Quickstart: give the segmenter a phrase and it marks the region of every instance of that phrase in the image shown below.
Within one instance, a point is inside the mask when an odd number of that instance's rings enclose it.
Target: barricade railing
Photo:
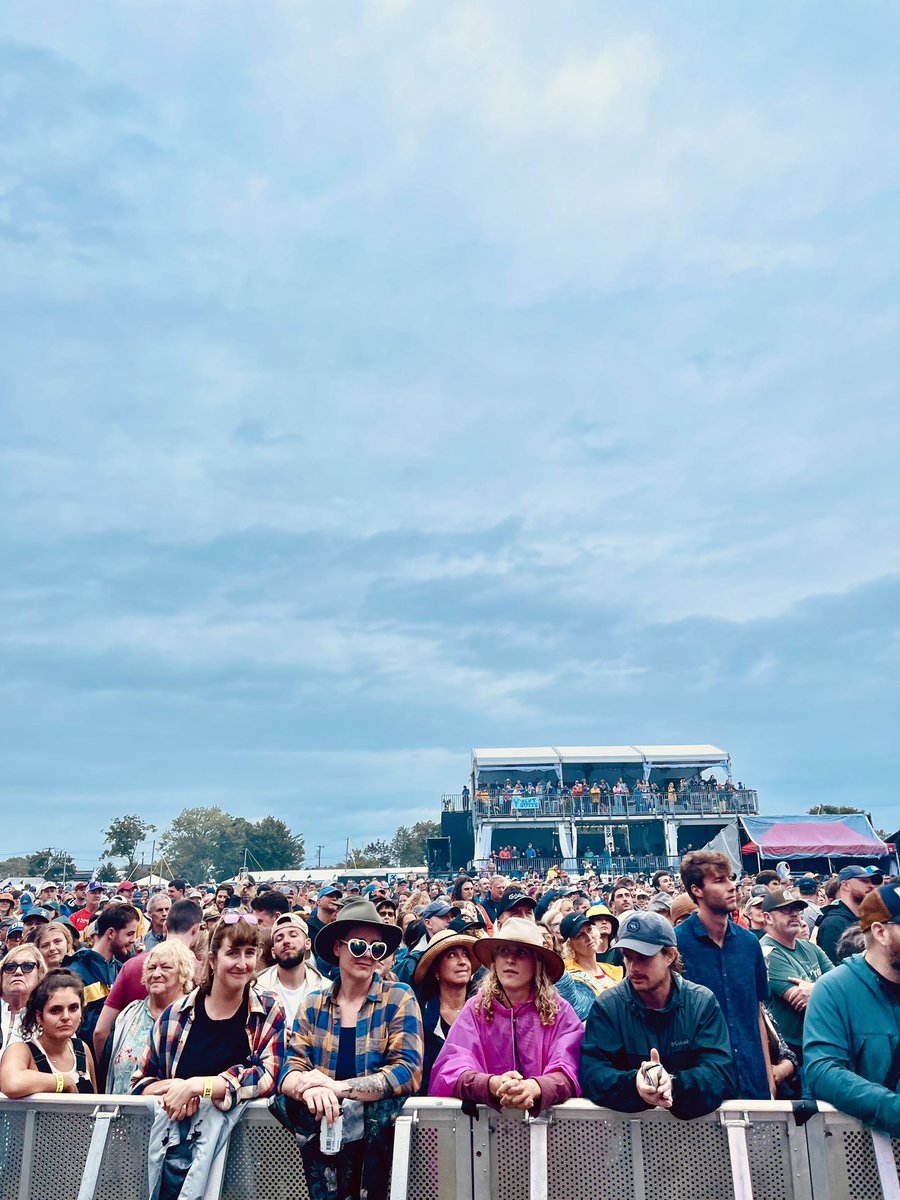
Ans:
[[[470,1116],[458,1101],[424,1098],[407,1101],[396,1126],[390,1200],[618,1200],[877,1200],[899,1200],[900,1140],[891,1141],[827,1105],[801,1125],[790,1103],[732,1101],[705,1117],[683,1122],[660,1110],[631,1114],[599,1108],[585,1101],[572,1101],[535,1118],[483,1108]],[[147,1152],[154,1103],[143,1098],[122,1096],[43,1096],[17,1102],[0,1098],[0,1200],[148,1200]],[[292,1136],[273,1119],[264,1101],[248,1103],[206,1185],[205,1200],[309,1200],[299,1155]]]
[[[568,790],[551,795],[479,794],[474,798],[454,793],[444,793],[441,798],[442,812],[472,812],[479,820],[506,819],[524,822],[545,818],[585,820],[642,817],[749,815],[758,813],[758,795],[755,789],[736,790],[721,788],[682,792],[671,799],[664,793],[632,793],[627,796],[607,794],[599,797],[588,792],[575,796]]]

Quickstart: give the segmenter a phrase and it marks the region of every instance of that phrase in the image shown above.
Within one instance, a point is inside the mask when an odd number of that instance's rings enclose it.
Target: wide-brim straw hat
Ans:
[[[315,954],[333,965],[337,965],[337,957],[335,951],[335,943],[346,938],[352,928],[362,925],[371,927],[378,938],[387,944],[389,955],[397,950],[403,937],[399,926],[384,924],[376,908],[369,900],[359,897],[345,902],[341,908],[339,918],[322,928],[316,937],[314,946]]]
[[[539,926],[534,922],[525,918],[509,918],[493,936],[477,940],[473,953],[482,965],[489,966],[493,964],[499,949],[505,944],[517,945],[529,949],[540,959],[551,982],[557,982],[563,975],[565,968],[561,956],[546,946]]]
[[[446,929],[438,932],[429,942],[416,967],[413,978],[415,984],[421,984],[428,975],[441,954],[455,947],[461,947],[465,949],[474,971],[478,969],[480,964],[474,953],[473,948],[478,940],[472,935]]]

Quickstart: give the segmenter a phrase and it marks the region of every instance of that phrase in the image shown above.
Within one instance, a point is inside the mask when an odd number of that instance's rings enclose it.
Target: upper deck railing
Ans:
[[[720,788],[710,789],[687,789],[671,798],[668,794],[636,791],[626,796],[607,792],[599,794],[585,791],[579,795],[570,789],[554,790],[552,795],[499,791],[477,792],[474,798],[458,793],[445,793],[442,797],[442,810],[446,812],[472,811],[477,820],[506,819],[531,820],[549,818],[572,818],[582,821],[618,818],[622,820],[644,817],[750,815],[758,813],[758,796],[754,789]]]

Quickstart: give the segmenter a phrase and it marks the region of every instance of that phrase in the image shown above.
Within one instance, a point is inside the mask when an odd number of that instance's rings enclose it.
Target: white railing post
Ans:
[[[887,1135],[873,1131],[872,1136],[873,1147],[884,1200],[900,1200],[900,1183],[891,1140]]]
[[[750,1127],[750,1118],[746,1112],[738,1114],[726,1111],[720,1114],[720,1118],[726,1129],[727,1134],[735,1200],[753,1200],[753,1190],[746,1130]]]
[[[93,1126],[90,1144],[76,1200],[94,1200],[100,1175],[112,1121],[118,1119],[120,1110],[118,1106],[106,1111],[99,1106],[92,1113]]]

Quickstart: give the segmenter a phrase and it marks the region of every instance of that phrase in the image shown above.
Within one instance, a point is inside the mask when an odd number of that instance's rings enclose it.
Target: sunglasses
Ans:
[[[5,963],[2,966],[2,972],[7,975],[11,975],[18,971],[25,975],[29,975],[37,969],[37,964],[32,961],[23,962]]]
[[[223,924],[230,926],[236,924],[242,920],[251,925],[258,925],[258,919],[256,915],[251,913],[247,914],[232,910],[224,912],[220,918]]]
[[[388,954],[388,944],[383,941],[377,941],[370,943],[363,938],[355,937],[343,942],[353,957],[358,959],[369,953],[375,961],[380,961]]]

